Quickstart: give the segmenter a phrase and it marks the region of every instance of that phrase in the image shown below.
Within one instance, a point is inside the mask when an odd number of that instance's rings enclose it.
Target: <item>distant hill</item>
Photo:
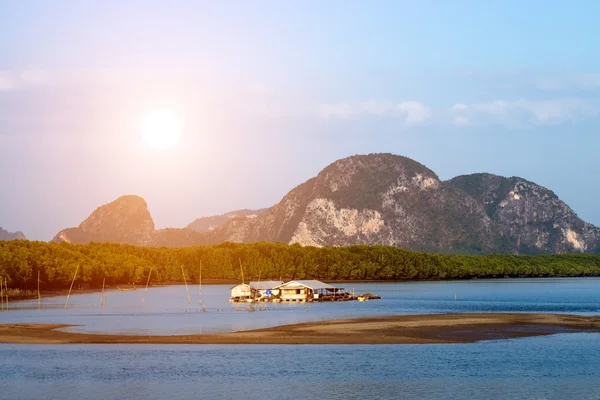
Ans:
[[[582,220],[550,190],[522,178],[508,178],[487,174],[477,174],[461,176],[442,182],[435,173],[423,165],[409,158],[390,154],[370,154],[349,157],[330,164],[317,175],[293,189],[277,204],[266,210],[241,210],[219,216],[200,218],[185,228],[156,231],[144,200],[135,196],[125,196],[98,209],[78,227],[59,232],[54,240],[80,243],[103,241],[172,247],[225,242],[251,242],[264,241],[294,243],[306,246],[341,246],[357,244],[388,245],[421,251],[456,253],[497,253],[520,254],[555,253],[595,253],[600,251],[600,229]]]
[[[13,233],[3,229],[4,228],[0,227],[0,240],[26,240],[25,236],[22,232],[18,231]]]
[[[267,212],[268,208],[262,208],[264,209],[252,210],[247,209],[232,211],[221,215],[204,217],[198,218],[186,227],[194,230],[194,231],[202,233],[211,231],[229,221],[230,219],[238,217],[254,218]]]
[[[204,240],[201,234],[190,229],[167,229],[155,230],[154,223],[144,199],[138,196],[125,195],[110,203],[97,208],[90,216],[77,227],[64,229],[54,236],[52,242],[64,242],[84,244],[91,242],[109,242],[149,246],[164,246],[175,247],[198,244]]]

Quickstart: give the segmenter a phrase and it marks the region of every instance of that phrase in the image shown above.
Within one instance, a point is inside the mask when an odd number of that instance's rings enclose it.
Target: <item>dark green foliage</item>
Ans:
[[[218,245],[175,248],[159,248],[107,243],[93,243],[86,245],[63,244],[25,241],[0,241],[0,276],[8,277],[10,288],[32,289],[36,287],[37,270],[41,273],[42,286],[44,290],[68,288],[77,265],[81,265],[76,282],[79,287],[100,287],[104,277],[109,285],[135,282],[143,284],[151,267],[153,281],[182,282],[181,265],[184,269],[188,282],[197,282],[201,264],[203,279],[241,279],[240,260],[242,264],[246,281],[260,279],[381,280],[453,279],[554,276],[600,276],[600,255],[549,255],[527,256],[505,255],[468,255],[421,253],[387,246],[311,247],[262,242],[245,244],[223,243]]]

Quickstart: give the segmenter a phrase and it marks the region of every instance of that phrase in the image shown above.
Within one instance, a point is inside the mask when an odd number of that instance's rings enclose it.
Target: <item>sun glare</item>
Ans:
[[[162,108],[152,110],[142,117],[140,123],[140,129],[144,142],[150,147],[158,149],[165,149],[175,147],[179,141],[181,133],[181,123],[175,113],[168,109]]]

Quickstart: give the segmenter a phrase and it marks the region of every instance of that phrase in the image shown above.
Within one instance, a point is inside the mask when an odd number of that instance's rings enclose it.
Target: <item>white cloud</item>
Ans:
[[[464,110],[468,108],[468,106],[464,104],[460,104],[460,103],[451,107],[451,111],[457,111]]]
[[[551,125],[577,121],[598,115],[599,108],[592,103],[576,99],[563,99],[534,101],[523,99],[513,101],[505,101],[499,100],[491,102],[467,105],[463,104],[456,104],[450,108],[450,116],[453,123],[458,126],[497,124],[512,127],[521,127],[533,124],[542,125]]]
[[[414,101],[410,101],[399,103],[375,101],[372,100],[359,103],[341,103],[323,104],[319,105],[318,110],[319,116],[325,119],[355,119],[367,117],[388,117],[402,119],[406,125],[419,125],[427,122],[432,118],[433,114],[431,110],[420,102]]]
[[[414,101],[411,101],[398,104],[398,108],[402,114],[404,114],[406,119],[405,121],[407,125],[419,125],[427,122],[432,116],[431,110],[422,104],[418,102]]]
[[[459,126],[465,126],[470,125],[470,119],[464,116],[455,116],[453,121],[454,125]]]
[[[44,84],[48,82],[48,74],[44,70],[37,68],[29,69],[20,72],[19,75],[20,80],[23,85],[39,85]]]
[[[33,68],[19,71],[5,70],[0,70],[0,91],[12,91],[28,87],[41,85],[49,82],[48,75],[43,69]]]
[[[15,87],[16,82],[12,72],[8,71],[1,71],[0,69],[0,91],[10,91],[14,89]]]

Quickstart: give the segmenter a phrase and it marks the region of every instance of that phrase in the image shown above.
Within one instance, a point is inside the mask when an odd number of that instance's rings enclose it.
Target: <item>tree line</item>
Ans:
[[[202,279],[225,279],[242,280],[242,270],[245,280],[270,279],[365,280],[436,280],[514,277],[600,276],[600,255],[581,254],[524,256],[516,255],[485,255],[443,254],[415,252],[389,246],[307,247],[268,242],[241,244],[233,243],[175,248],[146,247],[111,243],[92,243],[85,245],[48,243],[20,240],[16,241],[0,241],[0,277],[6,277],[11,288],[36,289],[39,270],[42,290],[54,290],[68,288],[77,268],[76,287],[99,288],[105,278],[107,285],[135,283],[144,285],[150,271],[152,282],[183,282],[183,273],[189,282],[198,282],[201,269]]]

